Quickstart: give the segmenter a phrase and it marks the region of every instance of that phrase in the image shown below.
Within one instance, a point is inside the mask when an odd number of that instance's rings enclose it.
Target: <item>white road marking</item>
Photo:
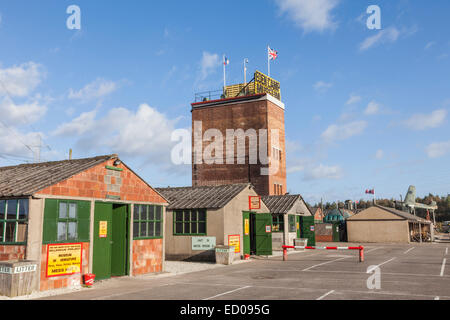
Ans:
[[[373,268],[367,270],[367,273],[369,273],[378,267],[379,267],[392,261],[396,259],[396,257],[392,258],[389,260],[377,265],[373,266]]]
[[[443,261],[441,269],[440,276],[442,277],[444,276],[444,272],[446,263],[446,258],[444,258]]]
[[[434,300],[440,300],[439,296],[436,296]]]
[[[448,252],[448,248],[447,246],[445,253],[447,256]]]
[[[313,268],[327,264],[331,263],[345,259],[352,257],[353,256],[349,256],[347,257],[339,258],[334,260],[328,261],[318,264],[312,266],[302,270],[303,271],[307,271]]]
[[[384,247],[376,247],[367,251],[365,251],[365,253],[369,253],[376,250],[381,249]]]
[[[404,252],[404,254],[406,254],[416,248],[414,247],[411,248]]]
[[[335,290],[332,290],[330,291],[318,298],[315,300],[321,300],[328,296],[329,295],[335,292]]]
[[[202,299],[204,300],[208,300],[221,296],[235,292],[241,290],[252,287],[250,286],[247,286],[243,287],[233,290],[222,293],[208,298]]]

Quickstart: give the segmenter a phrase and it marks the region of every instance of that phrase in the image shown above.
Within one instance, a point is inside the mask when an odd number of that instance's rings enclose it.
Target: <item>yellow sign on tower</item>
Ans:
[[[258,71],[256,71],[254,76],[255,90],[255,94],[262,93],[266,93],[271,95],[279,100],[281,100],[281,92],[280,83],[277,81],[273,79]]]

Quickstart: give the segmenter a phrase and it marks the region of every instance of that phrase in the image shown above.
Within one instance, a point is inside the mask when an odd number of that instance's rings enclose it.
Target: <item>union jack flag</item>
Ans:
[[[269,46],[268,48],[268,52],[269,60],[274,60],[278,57],[278,53],[277,51],[272,49]]]

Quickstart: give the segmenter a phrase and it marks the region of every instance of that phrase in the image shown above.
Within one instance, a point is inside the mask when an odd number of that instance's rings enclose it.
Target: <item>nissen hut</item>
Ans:
[[[113,276],[131,276],[162,271],[164,263],[164,229],[166,200],[148,184],[119,159],[117,155],[105,155],[91,158],[21,165],[0,168],[0,261],[13,260],[29,260],[36,261],[38,274],[35,286],[42,291],[66,287],[82,282],[82,275],[94,272],[96,279],[107,279]]]

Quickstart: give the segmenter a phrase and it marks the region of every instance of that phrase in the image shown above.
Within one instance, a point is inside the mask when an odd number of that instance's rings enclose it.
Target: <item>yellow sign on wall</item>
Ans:
[[[106,238],[107,236],[107,223],[109,222],[105,221],[100,221],[99,224],[99,238]]]
[[[281,94],[280,83],[277,81],[273,79],[258,71],[256,71],[254,75],[255,87],[255,94],[262,93],[266,93],[271,95],[279,100],[281,100]]]
[[[229,235],[228,238],[228,245],[230,246],[234,246],[235,250],[235,253],[240,253],[240,235]]]
[[[245,235],[249,235],[249,219],[245,219],[245,223],[244,225],[245,227],[244,230],[245,228],[244,233]]]
[[[82,243],[76,243],[74,244],[48,245],[47,250],[47,277],[51,277],[69,275],[81,273],[82,259]]]

